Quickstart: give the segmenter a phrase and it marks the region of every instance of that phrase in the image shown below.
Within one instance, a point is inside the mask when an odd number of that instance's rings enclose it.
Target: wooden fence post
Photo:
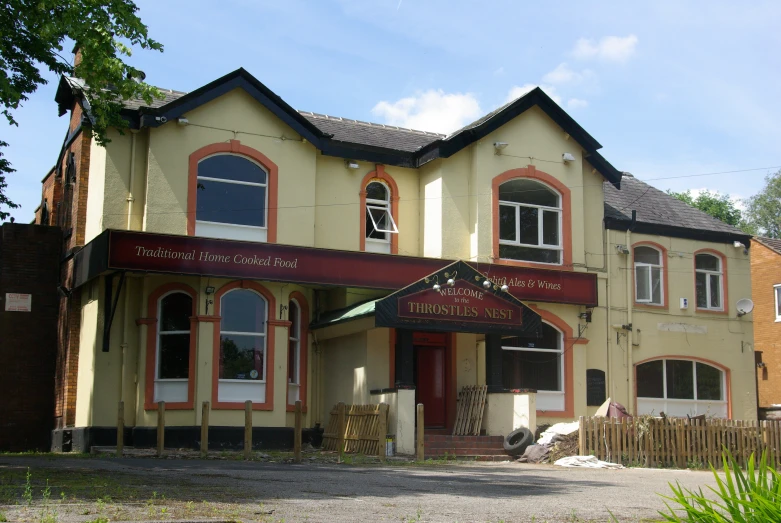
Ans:
[[[248,399],[245,403],[245,420],[244,443],[244,459],[249,460],[251,452],[252,444],[252,401]]]
[[[378,456],[381,462],[385,462],[387,455],[386,443],[388,416],[388,405],[384,403],[379,404],[378,443]]]
[[[337,439],[338,459],[338,463],[342,463],[345,449],[346,425],[346,407],[343,402],[339,402],[337,406]]]
[[[164,449],[165,431],[165,401],[158,401],[158,408],[157,412],[158,416],[157,439],[157,451],[158,457],[162,457]]]
[[[586,431],[585,426],[585,417],[580,415],[579,420],[579,434],[578,438],[579,450],[579,455],[586,455],[585,434]]]
[[[118,405],[117,430],[117,438],[116,453],[117,457],[122,457],[124,448],[124,402],[120,401]]]
[[[302,443],[302,404],[300,400],[295,401],[294,428],[294,463],[301,463]]]
[[[209,402],[205,400],[202,404],[202,413],[201,434],[201,438],[200,453],[202,458],[206,458],[208,451],[208,438],[209,416]]]
[[[425,460],[424,447],[424,405],[419,403],[417,406],[416,434],[417,432],[416,445],[416,460],[421,462]]]

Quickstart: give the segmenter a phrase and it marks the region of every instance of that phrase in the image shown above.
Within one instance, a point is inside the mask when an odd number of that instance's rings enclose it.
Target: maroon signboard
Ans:
[[[397,301],[397,313],[400,318],[427,319],[439,321],[451,321],[475,323],[481,324],[488,323],[499,325],[518,327],[522,326],[522,313],[521,306],[500,298],[493,293],[464,280],[459,279],[454,282],[453,286],[444,285],[437,292],[429,287],[409,295],[399,297]]]
[[[99,268],[107,269],[199,275],[395,290],[402,288],[453,262],[448,260],[368,253],[172,235],[112,230],[104,232],[75,257],[81,283],[99,274]],[[508,284],[511,294],[522,300],[575,304],[597,306],[596,275],[581,272],[534,269],[493,264],[474,264],[475,268],[498,285]],[[101,256],[108,257],[107,263],[96,259]]]

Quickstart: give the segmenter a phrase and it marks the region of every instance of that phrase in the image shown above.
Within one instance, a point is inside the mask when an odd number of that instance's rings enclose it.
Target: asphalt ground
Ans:
[[[612,521],[611,512],[619,522],[659,521],[658,511],[665,507],[660,493],[670,493],[668,482],[679,482],[690,489],[714,483],[712,473],[703,471],[646,469],[601,470],[509,463],[470,463],[435,465],[359,465],[262,463],[233,460],[195,460],[140,458],[101,458],[37,457],[0,455],[0,509],[9,521],[34,521],[44,523],[74,523],[105,518],[113,522],[123,520],[239,520],[265,523],[310,521],[315,522],[555,522]],[[32,500],[24,497],[27,468],[32,473]],[[49,498],[44,497],[44,477],[50,484]],[[43,516],[45,510],[55,514],[47,520]]]

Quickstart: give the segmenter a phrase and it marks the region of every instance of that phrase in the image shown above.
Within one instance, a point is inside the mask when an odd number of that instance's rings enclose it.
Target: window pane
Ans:
[[[288,355],[288,383],[298,383],[298,350],[299,342],[295,340],[289,340]]]
[[[706,254],[697,254],[695,257],[695,261],[696,269],[719,271],[720,269],[720,261],[718,257],[712,255]]]
[[[663,365],[663,360],[658,360],[638,365],[636,375],[637,381],[637,396],[649,398],[664,398]]]
[[[777,287],[775,288],[776,296],[776,315],[781,318],[781,287]]]
[[[543,211],[543,244],[548,245],[554,245],[559,246],[559,213],[551,211]]]
[[[523,207],[519,207],[519,236],[518,241],[523,244],[539,245],[539,235],[538,208]]]
[[[387,189],[385,185],[381,183],[377,182],[372,182],[367,185],[366,190],[367,194],[366,198],[376,200],[388,201]]]
[[[523,247],[508,245],[503,245],[499,244],[499,250],[500,258],[506,259],[526,261],[542,263],[560,263],[560,251],[551,249],[543,249]]]
[[[299,310],[297,305],[295,301],[290,301],[289,304],[288,314],[288,318],[291,323],[289,333],[290,331],[290,337],[295,338],[299,338]]]
[[[260,380],[264,379],[263,369],[264,343],[264,336],[221,335],[220,340],[221,345],[220,368],[220,379],[243,379],[250,380],[255,379]],[[257,376],[253,378],[252,374],[253,370],[257,371]]]
[[[660,255],[659,251],[650,247],[641,246],[634,249],[634,261],[637,263],[643,263],[656,265],[660,265]]]
[[[503,370],[503,386],[510,389],[519,388],[528,388],[549,391],[561,391],[561,353],[526,351],[503,350],[502,354]]]
[[[499,189],[499,200],[521,203],[554,207],[559,207],[559,194],[543,184],[533,180],[519,178],[503,183]]]
[[[240,156],[230,155],[217,155],[202,160],[198,165],[198,175],[207,177],[257,183],[266,183],[267,177],[266,172],[259,166],[253,162]]]
[[[266,304],[264,299],[251,290],[242,289],[228,292],[221,299],[221,331],[248,332],[265,333]]]
[[[709,275],[710,281],[710,307],[715,308],[721,308],[720,289],[720,275]]]
[[[501,341],[502,347],[521,348],[552,349],[555,350],[561,350],[562,340],[561,332],[548,324],[542,323],[542,338],[523,336],[503,336]]]
[[[681,360],[666,360],[667,382],[667,398],[678,399],[694,399],[693,368],[693,362]]]
[[[186,379],[189,375],[189,370],[190,334],[165,334],[159,336],[158,379]]]
[[[636,266],[635,270],[636,284],[636,300],[639,301],[646,302],[650,300],[651,296],[650,277],[649,279],[650,267],[646,266]]]
[[[706,288],[707,275],[704,273],[696,272],[695,275],[696,299],[696,303],[697,307],[705,308],[708,304],[707,295],[707,286]]]
[[[161,300],[160,323],[160,331],[190,331],[190,318],[192,315],[192,299],[189,295],[178,292],[166,296]]]
[[[500,240],[516,241],[516,208],[512,206],[508,206],[500,205],[499,212]]]
[[[387,233],[377,231],[375,228],[370,215],[371,209],[367,206],[366,219],[366,237],[376,239],[387,240]],[[377,220],[380,226],[387,220],[382,216],[378,216],[375,209],[375,220]],[[384,214],[384,213],[380,211],[380,214]]]
[[[651,279],[652,291],[651,302],[655,304],[662,304],[662,274],[660,268],[652,267],[651,270]]]
[[[369,219],[367,225],[371,225],[371,230],[376,234],[384,234],[389,233],[394,230],[388,209],[384,207],[367,206],[367,215]]]
[[[709,365],[697,362],[696,364],[697,378],[697,396],[698,400],[722,400],[722,371]]]
[[[263,227],[265,223],[266,205],[266,187],[209,181],[199,178],[197,183],[196,220]]]

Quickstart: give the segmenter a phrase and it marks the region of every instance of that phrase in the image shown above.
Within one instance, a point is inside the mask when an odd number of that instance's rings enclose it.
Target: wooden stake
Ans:
[[[378,456],[381,462],[385,462],[387,455],[386,443],[388,416],[388,405],[381,402],[379,411],[378,434]]]
[[[248,399],[245,403],[245,420],[244,443],[244,459],[249,461],[252,445],[252,401]]]
[[[300,400],[295,401],[294,428],[294,463],[301,463],[302,443],[302,404]]]
[[[201,441],[200,452],[202,458],[206,458],[208,451],[208,438],[209,416],[209,402],[205,400],[202,404],[202,413],[201,436]]]
[[[162,457],[164,449],[165,429],[165,401],[158,401],[158,408],[157,412],[158,416],[157,439],[157,453],[158,457]]]
[[[123,453],[124,445],[124,402],[120,401],[118,404],[117,433],[117,438],[116,453],[117,457],[122,457]]]
[[[421,462],[425,460],[424,451],[424,404],[417,404],[417,414],[416,431],[417,435],[416,442],[416,460]]]
[[[345,405],[343,402],[339,402],[337,406],[337,447],[339,455],[338,456],[338,463],[342,463],[345,449],[346,423],[346,418]]]
[[[578,440],[579,444],[579,453],[581,456],[586,455],[585,434],[586,430],[585,421],[585,417],[580,415],[579,420],[579,436]]]

